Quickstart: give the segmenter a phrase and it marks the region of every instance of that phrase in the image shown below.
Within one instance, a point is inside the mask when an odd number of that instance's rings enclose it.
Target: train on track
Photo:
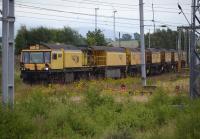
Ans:
[[[141,54],[140,49],[136,48],[110,47],[103,46],[83,47],[77,47],[72,45],[58,44],[49,44],[44,43],[40,44],[32,45],[27,48],[22,50],[21,55],[21,77],[24,82],[28,82],[30,83],[42,81],[51,83],[55,82],[64,83],[68,83],[76,81],[82,79],[88,79],[111,78],[122,78],[128,76],[135,76],[136,74],[140,74],[141,62]],[[146,67],[147,75],[161,74],[167,72],[176,72],[177,70],[179,61],[181,61],[181,67],[184,67],[186,62],[186,52],[182,51],[179,54],[177,50],[153,49],[146,49],[145,53],[146,61]]]

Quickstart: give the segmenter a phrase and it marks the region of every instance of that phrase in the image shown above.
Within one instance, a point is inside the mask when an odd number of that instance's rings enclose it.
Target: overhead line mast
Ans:
[[[197,36],[196,38],[197,27],[198,27],[196,22],[198,22],[198,26],[200,23],[198,18],[199,16],[195,15],[198,13],[196,12],[200,10],[200,0],[192,0],[192,17],[191,30],[192,28],[191,35],[191,39],[190,60],[191,60],[190,63],[190,94],[191,98],[195,98],[200,97],[200,62],[200,58],[198,53],[197,52]]]
[[[142,62],[141,66],[142,80],[142,85],[145,86],[146,86],[146,69],[145,54],[145,47],[144,32],[144,11],[143,7],[144,5],[143,0],[139,0],[139,5],[140,21],[140,33],[141,49],[141,64]]]
[[[14,0],[3,0],[3,8],[2,15],[3,13],[2,22],[2,45],[3,43],[2,50],[2,99],[3,105],[4,107],[9,106],[13,108],[14,106],[14,27],[15,17],[14,12],[15,14],[14,7]]]

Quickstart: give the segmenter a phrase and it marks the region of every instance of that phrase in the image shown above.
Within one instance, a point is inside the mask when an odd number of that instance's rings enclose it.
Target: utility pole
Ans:
[[[116,9],[114,12],[113,10],[113,15],[114,13],[113,18],[113,33],[114,37],[113,35],[113,40],[116,41],[116,11],[117,13]]]
[[[188,50],[187,54],[188,52],[187,57],[188,61],[188,65],[190,68],[190,56],[191,42],[191,37],[188,37],[188,47],[187,52]],[[189,29],[188,34],[188,36],[192,36],[190,35],[191,33],[191,31]]]
[[[2,15],[3,13],[2,22],[2,45],[3,43],[2,50],[2,97],[3,107],[9,106],[12,108],[14,108],[14,24],[15,20],[14,9],[14,0],[2,0],[3,4],[2,10],[3,8]]]
[[[151,48],[151,39],[150,28],[149,31],[149,48]]]
[[[186,59],[187,57],[186,62],[186,67],[188,67],[188,30],[184,30],[184,50],[186,53]]]
[[[154,4],[152,2],[152,8],[153,16],[153,20],[152,21],[154,25],[154,32],[155,34],[155,29],[156,31],[155,26],[155,13],[154,8]]]
[[[181,39],[182,41],[181,35],[182,37],[181,29],[178,29],[178,58],[179,56],[178,61],[178,72],[181,72],[181,50],[182,43]]]
[[[191,62],[190,60],[190,95],[192,99],[196,98],[200,96],[200,68],[198,64],[197,63],[197,59],[200,60],[199,56],[196,51],[196,21],[200,24],[198,17],[200,17],[196,15],[196,14],[199,9],[200,4],[200,0],[192,0],[192,16],[191,29],[192,27],[191,36],[191,43],[190,54],[191,52],[190,58]]]
[[[97,12],[99,9],[100,8],[95,8],[95,30],[96,32],[98,27],[97,26]]]
[[[121,47],[121,32],[119,32],[119,47]]]
[[[144,11],[143,6],[144,5],[143,0],[139,0],[139,5],[140,21],[140,37],[141,41],[140,39],[141,43],[141,64],[142,62],[141,66],[142,78],[142,82],[143,86],[146,86],[146,68],[145,53],[145,47],[144,32],[144,16],[143,9]]]

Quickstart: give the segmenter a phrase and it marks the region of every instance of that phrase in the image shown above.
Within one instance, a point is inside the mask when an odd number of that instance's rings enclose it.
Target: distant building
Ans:
[[[138,48],[139,46],[139,42],[136,40],[133,40],[129,41],[120,41],[120,44],[119,42],[119,41],[117,41],[109,43],[110,46],[119,47],[119,44],[121,47],[130,48]]]

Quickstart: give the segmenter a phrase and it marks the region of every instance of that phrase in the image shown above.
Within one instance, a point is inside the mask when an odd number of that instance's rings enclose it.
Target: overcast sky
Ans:
[[[84,30],[94,30],[95,25],[94,18],[95,8],[99,8],[98,13],[98,27],[106,32],[107,30],[113,31],[113,11],[116,10],[116,30],[121,32],[125,32],[133,34],[135,32],[139,32],[139,0],[77,0],[16,0],[16,30],[22,25],[26,25],[28,28],[33,27],[44,26],[54,28],[61,28],[64,26],[69,26],[81,32],[84,32]],[[144,0],[145,28],[146,33],[149,29],[153,32],[153,25],[151,21],[153,18],[152,7],[152,3],[154,3],[155,14],[155,18],[157,29],[161,25],[168,25],[171,29],[176,29],[176,26],[187,25],[187,23],[183,15],[178,15],[179,11],[177,7],[177,3],[179,2],[186,14],[190,21],[190,14],[191,0]],[[107,37],[112,37],[111,34],[107,34]],[[0,0],[0,1],[2,5],[2,0]]]

